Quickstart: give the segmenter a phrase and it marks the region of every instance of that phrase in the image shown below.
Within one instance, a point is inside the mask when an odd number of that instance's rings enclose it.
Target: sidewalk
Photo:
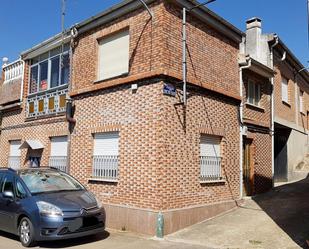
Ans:
[[[244,204],[238,208],[226,214],[193,226],[168,236],[164,239],[170,241],[206,246],[212,248],[258,248],[277,249],[307,248],[306,239],[309,239],[309,178],[300,181],[280,186],[265,194],[245,200]]]

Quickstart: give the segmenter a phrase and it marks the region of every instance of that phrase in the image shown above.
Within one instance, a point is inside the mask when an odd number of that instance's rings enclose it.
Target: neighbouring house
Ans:
[[[247,30],[245,34],[205,7],[194,8],[187,15],[186,31],[187,35],[186,54],[187,102],[183,101],[183,91],[182,8],[191,9],[197,2],[190,0],[147,0],[152,16],[138,0],[126,0],[97,15],[75,25],[70,29],[47,40],[22,53],[20,60],[3,66],[3,82],[1,86],[1,109],[0,165],[12,168],[46,166],[56,167],[71,174],[88,187],[103,203],[107,213],[107,227],[127,230],[154,235],[157,229],[164,229],[165,235],[233,208],[243,196],[261,193],[271,188],[273,183],[272,146],[273,133],[272,104],[272,86],[278,74],[272,65],[271,49],[276,43],[276,35],[262,36],[259,19],[252,19],[247,22]],[[261,55],[254,50],[258,48],[257,35],[261,38],[265,53]],[[157,220],[163,216],[164,226],[160,226]],[[20,67],[14,75],[11,71],[16,67]],[[282,55],[283,50],[278,48],[278,54]],[[306,75],[303,71],[298,77]]]

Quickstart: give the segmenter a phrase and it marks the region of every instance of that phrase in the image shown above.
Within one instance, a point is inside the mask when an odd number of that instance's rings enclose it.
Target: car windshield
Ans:
[[[72,191],[82,190],[85,188],[73,178],[66,174],[62,172],[58,171],[43,171],[37,170],[35,171],[30,171],[20,172],[20,176],[27,186],[29,190],[32,194],[44,193],[49,192]]]

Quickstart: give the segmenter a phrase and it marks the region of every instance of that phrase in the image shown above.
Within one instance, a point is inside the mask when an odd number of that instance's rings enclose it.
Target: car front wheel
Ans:
[[[19,228],[19,233],[21,244],[25,247],[29,247],[33,246],[35,242],[34,239],[34,229],[32,224],[30,220],[26,217],[25,217],[20,221]]]

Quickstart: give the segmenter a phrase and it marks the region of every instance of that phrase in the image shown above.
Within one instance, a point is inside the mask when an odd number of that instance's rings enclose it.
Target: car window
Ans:
[[[2,193],[6,191],[14,193],[13,186],[13,179],[12,175],[6,174],[8,175],[5,175],[2,182],[1,191]]]
[[[16,197],[22,199],[26,197],[27,195],[27,193],[25,189],[19,180],[17,180],[16,183]]]
[[[19,175],[31,193],[33,194],[49,192],[72,191],[84,190],[84,187],[73,178],[66,174],[62,172],[58,171],[26,171],[28,172],[23,172]]]

